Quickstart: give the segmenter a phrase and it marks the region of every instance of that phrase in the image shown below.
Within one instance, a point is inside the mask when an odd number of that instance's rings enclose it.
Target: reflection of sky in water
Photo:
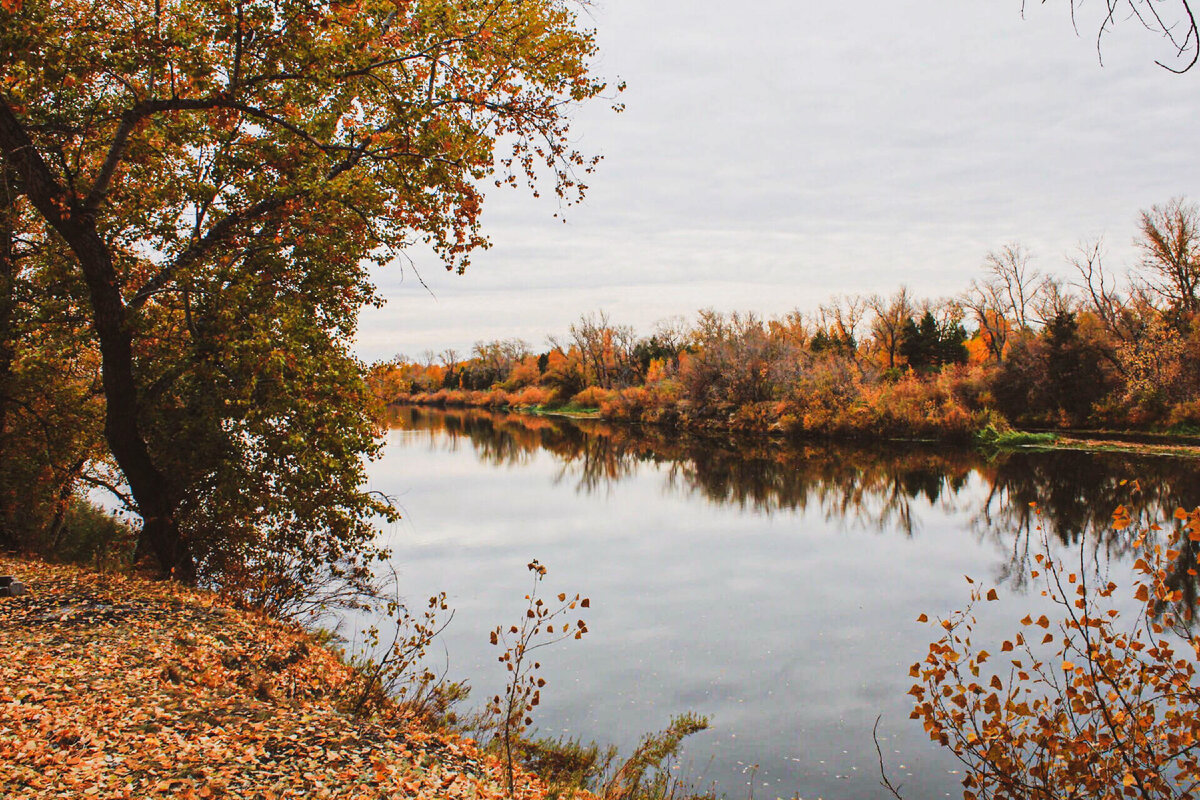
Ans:
[[[810,483],[799,474],[800,465],[731,467],[730,456],[693,450],[684,461],[630,460],[612,470],[612,453],[520,447],[487,426],[473,438],[454,437],[442,430],[392,430],[385,457],[372,467],[372,487],[397,497],[406,518],[387,533],[405,592],[414,599],[445,589],[457,616],[442,638],[450,678],[471,678],[478,703],[498,690],[504,675],[486,635],[491,626],[517,620],[529,585],[525,564],[535,557],[549,568],[545,593],[580,592],[592,598],[588,636],[543,652],[547,689],[537,719],[541,733],[617,743],[628,753],[642,733],[664,727],[672,715],[688,711],[710,715],[713,727],[688,742],[684,770],[743,798],[752,772],[756,797],[883,798],[871,729],[877,714],[890,776],[912,797],[961,796],[954,757],[931,745],[917,723],[909,720],[908,667],[923,656],[933,630],[913,621],[921,613],[944,614],[962,605],[967,595],[964,573],[991,583],[1003,579],[1013,553],[1022,551],[1003,498],[1055,494],[1068,517],[1080,499],[1063,487],[1007,481],[995,463],[954,463],[944,481],[922,461],[923,474],[897,479],[906,462],[882,460],[865,480],[854,465],[873,456],[855,451],[825,451],[818,466],[836,477]],[[978,640],[1015,631],[1015,620],[1043,600],[1022,596],[985,607]],[[1124,461],[1101,468],[1085,457],[1075,470],[1052,464],[1045,473],[1079,472],[1093,480],[1131,466]],[[589,462],[609,461],[605,480],[589,474]],[[1037,461],[1015,465],[1015,475],[1038,474]],[[1179,465],[1183,487],[1195,467]]]

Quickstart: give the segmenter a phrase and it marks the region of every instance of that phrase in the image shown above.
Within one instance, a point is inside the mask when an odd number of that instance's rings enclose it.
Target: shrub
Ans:
[[[603,403],[611,399],[614,393],[596,386],[590,386],[570,397],[570,403],[575,406],[593,409],[600,408]]]
[[[1167,420],[1168,426],[1174,431],[1186,433],[1200,430],[1200,398],[1182,402],[1175,405],[1170,409]]]
[[[472,393],[474,398],[472,404],[479,405],[491,408],[501,408],[510,405],[509,394],[500,388],[495,388],[488,391],[484,391]]]
[[[74,498],[69,505],[50,549],[55,556],[68,561],[91,564],[100,569],[117,568],[131,564],[137,540],[137,531],[118,515],[105,511],[84,498]]]
[[[553,394],[551,390],[538,386],[527,386],[519,392],[511,392],[508,396],[508,404],[512,406],[522,406],[524,407],[545,405],[551,401]]]
[[[1192,603],[1184,601],[1186,588],[1194,586],[1200,550],[1200,510],[1177,509],[1165,533],[1157,524],[1134,535],[1134,596],[1142,604],[1133,619],[1125,620],[1111,601],[1118,587],[1102,577],[1089,579],[1083,558],[1075,569],[1053,556],[1046,538],[1028,573],[1062,612],[1057,619],[1025,617],[1017,634],[987,650],[972,640],[976,603],[998,599],[996,590],[973,589],[969,606],[937,622],[941,636],[909,673],[919,681],[910,690],[916,701],[912,717],[922,720],[931,739],[949,748],[966,765],[965,799],[1025,800],[1029,798],[1189,798],[1200,783],[1200,680],[1200,639],[1192,629]],[[1121,506],[1113,516],[1114,529],[1125,530],[1131,522],[1129,511]]]
[[[951,392],[952,382],[943,380],[923,381],[910,373],[902,380],[889,384],[883,384],[867,394],[867,400],[876,416],[878,432],[886,434],[913,437],[968,439],[977,428],[977,417]]]
[[[548,570],[535,559],[526,566],[534,577],[532,591],[526,595],[527,607],[519,625],[497,626],[490,634],[490,643],[505,650],[498,660],[506,666],[508,677],[504,695],[495,695],[488,707],[488,714],[492,717],[497,743],[502,753],[509,798],[514,796],[514,769],[524,731],[532,722],[532,714],[540,702],[540,692],[547,682],[537,674],[542,665],[532,657],[536,651],[569,638],[579,639],[589,631],[581,618],[573,622],[568,618],[578,608],[590,608],[590,600],[577,594],[570,598],[566,593],[557,594],[557,605],[552,605],[538,596],[538,589]]]

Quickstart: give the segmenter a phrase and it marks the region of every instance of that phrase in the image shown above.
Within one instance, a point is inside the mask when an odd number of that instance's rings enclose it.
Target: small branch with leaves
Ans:
[[[514,765],[514,748],[523,732],[533,723],[532,713],[540,703],[540,692],[547,682],[538,673],[542,664],[531,657],[536,651],[569,638],[580,639],[589,631],[583,619],[569,619],[577,608],[590,608],[590,599],[577,594],[569,597],[566,593],[557,594],[557,603],[553,605],[538,597],[538,592],[548,570],[535,559],[527,565],[533,579],[532,591],[525,596],[527,606],[520,625],[498,626],[490,633],[490,643],[505,650],[497,659],[504,664],[509,675],[504,695],[495,695],[487,709],[496,722],[497,737],[503,753],[507,789],[511,798],[515,792]]]

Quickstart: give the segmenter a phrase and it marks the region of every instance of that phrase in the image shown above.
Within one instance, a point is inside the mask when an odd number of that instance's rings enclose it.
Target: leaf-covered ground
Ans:
[[[402,719],[359,721],[338,710],[340,693],[349,690],[353,674],[338,658],[301,629],[222,605],[215,596],[170,584],[0,556],[0,574],[14,574],[30,588],[28,596],[0,599],[0,798],[138,798],[164,796],[187,798],[503,798],[500,763],[476,751],[469,741],[421,730]],[[543,793],[534,778],[520,777],[517,796],[534,799]]]

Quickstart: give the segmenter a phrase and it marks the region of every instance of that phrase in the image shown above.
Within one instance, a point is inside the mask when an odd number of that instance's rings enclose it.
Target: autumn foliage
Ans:
[[[1015,426],[1200,431],[1200,299],[1200,207],[1179,199],[1142,213],[1139,241],[1144,260],[1128,273],[1123,289],[1105,269],[1098,244],[1073,256],[1074,284],[1036,272],[1026,249],[1010,244],[988,255],[983,274],[956,298],[920,301],[903,288],[888,297],[835,297],[812,313],[794,311],[779,318],[701,310],[692,322],[671,318],[644,336],[600,313],[583,315],[565,337],[548,336],[548,349],[539,353],[521,339],[479,342],[467,356],[449,350],[416,360],[403,356],[375,365],[367,378],[373,393],[384,402],[459,406],[591,409],[608,418],[701,430],[734,430],[816,436],[928,438],[968,440],[982,429]]]
[[[921,720],[931,739],[951,749],[967,768],[964,797],[1033,800],[1056,798],[1181,798],[1193,796],[1200,786],[1200,639],[1194,631],[1192,602],[1185,602],[1184,585],[1195,580],[1200,562],[1200,508],[1189,512],[1178,508],[1168,524],[1130,533],[1135,554],[1133,594],[1140,605],[1132,618],[1118,610],[1118,584],[1089,572],[1087,563],[1069,564],[1046,549],[1037,555],[1029,573],[1058,610],[1054,617],[1025,615],[1015,636],[985,648],[973,635],[977,621],[975,605],[998,599],[996,590],[972,589],[970,606],[937,622],[943,635],[930,645],[926,658],[912,667],[915,719]],[[1122,505],[1111,520],[1117,532],[1131,529],[1130,512]]]

